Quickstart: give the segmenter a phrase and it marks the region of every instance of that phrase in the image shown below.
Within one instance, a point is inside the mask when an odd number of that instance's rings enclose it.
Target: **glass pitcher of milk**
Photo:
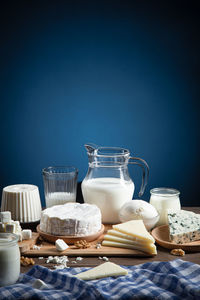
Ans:
[[[84,201],[85,203],[94,204],[100,208],[102,215],[102,222],[105,224],[115,224],[120,222],[118,215],[120,209],[124,204],[126,202],[132,200],[135,187],[133,182],[129,175],[128,168],[128,164],[136,164],[142,167],[143,174],[142,179],[142,184],[140,189],[139,196],[143,195],[147,183],[149,171],[148,164],[143,159],[136,157],[131,157],[129,150],[123,148],[111,147],[101,147],[91,144],[86,144],[85,146],[87,151],[89,163],[88,171],[81,185]]]

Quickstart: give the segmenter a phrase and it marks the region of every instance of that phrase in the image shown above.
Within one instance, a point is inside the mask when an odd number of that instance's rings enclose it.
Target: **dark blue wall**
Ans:
[[[42,200],[44,199],[41,169],[50,165],[75,165],[79,170],[79,182],[83,179],[87,170],[87,157],[83,145],[89,141],[103,146],[118,146],[130,149],[132,155],[143,157],[150,165],[150,176],[148,185],[143,199],[148,200],[150,188],[164,186],[180,189],[182,205],[195,206],[200,204],[198,191],[199,181],[199,95],[200,63],[199,12],[198,1],[139,1],[5,1],[1,5],[1,44],[0,48],[1,70],[1,83],[0,87],[1,111],[0,184],[2,188],[7,185],[21,183],[31,183],[39,186]],[[138,193],[141,176],[140,169],[130,167],[130,173],[137,186]]]

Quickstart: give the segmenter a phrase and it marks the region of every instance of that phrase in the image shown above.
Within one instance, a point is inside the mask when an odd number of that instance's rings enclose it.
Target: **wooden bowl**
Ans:
[[[87,242],[91,242],[95,240],[103,234],[104,230],[104,225],[102,224],[101,230],[96,233],[91,235],[85,236],[69,236],[53,235],[46,233],[40,230],[40,225],[37,226],[37,231],[43,239],[54,244],[57,239],[61,239],[65,241],[68,244],[73,244],[78,241],[81,240],[86,240]]]
[[[199,252],[200,250],[200,240],[188,243],[180,244],[176,244],[169,241],[169,229],[168,225],[162,225],[153,229],[151,233],[157,243],[158,244],[163,247],[169,249],[181,249],[190,252]]]

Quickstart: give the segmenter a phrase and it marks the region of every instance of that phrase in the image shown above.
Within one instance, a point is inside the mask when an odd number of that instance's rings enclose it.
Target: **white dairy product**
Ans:
[[[11,221],[11,212],[9,211],[2,211],[4,212],[0,212],[0,221],[3,223],[7,223]]]
[[[18,241],[22,241],[22,231],[19,221],[16,221],[10,220],[9,223],[4,223],[0,222],[0,232],[11,233],[13,233],[18,236]]]
[[[55,243],[56,248],[57,250],[62,252],[63,251],[67,249],[68,248],[70,247],[65,243],[65,241],[61,239],[57,239]]]
[[[41,289],[48,288],[48,287],[45,282],[40,279],[36,279],[32,285],[33,288],[37,289]]]
[[[13,284],[18,280],[20,272],[20,254],[19,247],[17,243],[17,239],[15,235],[7,233],[0,233],[0,286],[4,286],[8,285]]]
[[[12,219],[16,221],[17,220],[21,222],[34,222],[39,220],[40,219],[41,211],[41,205],[39,191],[38,187],[34,185],[24,184],[18,184],[9,186],[3,188],[2,197],[1,208],[2,212],[9,211],[11,212],[12,218]]]
[[[23,231],[22,229],[22,239],[24,240],[28,240],[32,238],[32,230],[28,229],[24,229]]]
[[[14,228],[16,227],[14,223],[12,224],[5,224],[5,232],[10,233],[15,233],[16,229]]]
[[[125,269],[114,263],[110,262],[105,262],[105,263],[81,273],[74,275],[78,278],[84,280],[92,280],[96,279],[101,278],[112,276],[118,276],[127,275],[128,273],[129,272]]]
[[[119,212],[120,208],[124,205],[124,203],[131,200],[134,192],[134,183],[131,181],[124,181],[119,178],[103,177],[104,178],[84,179],[82,183],[82,190],[84,202],[97,205],[100,209],[102,214],[102,222],[105,223],[115,224],[120,222],[119,217]]]
[[[165,188],[161,189],[168,192],[154,193],[152,189],[152,191],[150,199],[150,204],[154,206],[158,212],[160,216],[160,217],[157,223],[157,226],[161,225],[165,225],[168,224],[167,213],[169,208],[177,211],[180,211],[181,207],[179,196],[179,192],[172,194],[174,193],[170,193],[171,190],[173,191],[173,189],[164,189]]]
[[[101,228],[101,211],[96,205],[75,203],[67,203],[63,205],[58,205],[48,208],[43,211],[41,216],[40,227],[41,231],[54,235],[73,236],[85,236],[94,234],[98,232]]]
[[[159,217],[158,213],[154,206],[147,202],[143,200],[132,200],[127,202],[122,206],[122,207],[119,212],[119,218],[121,222],[125,222],[131,220],[133,220],[142,219],[147,230],[149,230],[153,228],[158,221]]]
[[[46,207],[51,207],[51,206],[64,204],[70,202],[76,202],[76,195],[74,193],[64,192],[53,192],[55,193],[50,193],[46,195],[45,200],[46,198]]]

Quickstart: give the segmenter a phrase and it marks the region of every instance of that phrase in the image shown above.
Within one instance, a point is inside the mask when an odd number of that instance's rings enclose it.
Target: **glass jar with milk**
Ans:
[[[0,233],[0,287],[8,285],[13,284],[18,280],[20,272],[20,253],[18,243],[18,238],[16,235],[9,233]]]
[[[180,192],[178,190],[171,188],[155,188],[150,190],[151,195],[150,200],[150,204],[152,204],[157,210],[160,216],[157,226],[164,225],[168,224],[167,215],[167,213],[168,209],[179,210],[181,209],[181,206],[179,196]]]
[[[97,205],[100,209],[102,214],[102,222],[106,224],[114,224],[120,222],[118,214],[120,209],[124,204],[126,202],[132,200],[135,188],[134,184],[129,175],[128,168],[128,164],[136,164],[142,167],[143,172],[142,183],[139,194],[139,197],[143,195],[145,187],[147,183],[149,170],[147,163],[143,159],[135,157],[130,157],[130,153],[129,150],[123,148],[109,147],[101,147],[91,144],[86,144],[85,146],[87,150],[89,165],[87,174],[83,181],[81,186],[84,200],[84,202]]]

